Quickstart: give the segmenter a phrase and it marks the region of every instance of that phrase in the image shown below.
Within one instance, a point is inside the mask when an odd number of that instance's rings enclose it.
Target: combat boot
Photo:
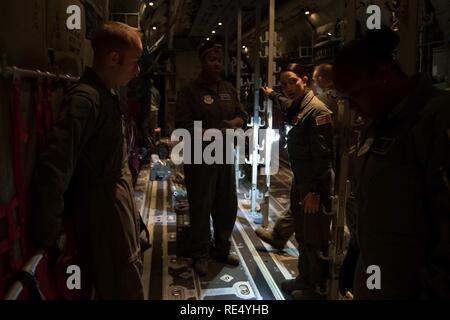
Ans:
[[[295,291],[301,291],[307,288],[307,286],[303,284],[302,283],[300,280],[296,279],[292,279],[290,280],[286,280],[282,282],[281,283],[281,289],[286,293],[290,295]]]
[[[208,270],[209,268],[208,263],[209,265],[208,258],[198,258],[200,259],[195,259],[194,264],[194,269],[196,273],[200,276],[203,276],[207,274],[209,270]]]
[[[295,290],[293,291],[292,291],[291,295],[294,299],[295,300],[326,300],[326,295],[321,295],[315,292],[313,292],[310,290]]]
[[[284,243],[275,237],[274,236],[274,232],[263,228],[257,228],[255,231],[256,235],[263,241],[269,244],[276,249],[280,251],[284,249],[285,243]]]
[[[213,251],[211,252],[211,256],[214,260],[233,266],[238,266],[240,263],[238,256],[237,256],[233,254],[229,254],[225,256],[222,256],[218,255]]]

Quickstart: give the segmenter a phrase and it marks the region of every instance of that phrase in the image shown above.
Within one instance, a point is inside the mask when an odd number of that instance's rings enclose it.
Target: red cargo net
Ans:
[[[12,122],[13,125],[11,138],[13,155],[13,168],[15,191],[15,196],[7,203],[0,206],[0,219],[7,219],[7,238],[0,241],[0,255],[8,255],[9,271],[7,267],[4,274],[0,274],[0,295],[4,294],[4,287],[10,276],[22,267],[26,254],[25,223],[26,201],[26,192],[23,179],[21,148],[22,144],[27,142],[28,138],[28,134],[24,130],[21,113],[21,86],[20,79],[13,79],[11,96],[12,98],[11,108]],[[14,250],[16,243],[20,244],[21,254],[15,254]]]

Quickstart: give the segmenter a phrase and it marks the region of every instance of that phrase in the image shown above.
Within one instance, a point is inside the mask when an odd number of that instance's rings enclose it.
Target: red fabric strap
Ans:
[[[7,238],[0,242],[0,255],[11,249],[14,243],[14,235],[16,235],[13,220],[14,222],[13,215],[14,210],[18,207],[19,202],[17,197],[15,197],[7,204],[0,207],[0,218],[6,217],[7,221],[7,234],[8,234]]]
[[[16,193],[16,197],[10,202],[10,206],[8,212],[6,212],[8,221],[8,238],[10,254],[10,265],[14,271],[18,270],[21,266],[25,253],[26,248],[25,231],[25,217],[26,195],[23,177],[22,164],[21,147],[22,143],[26,143],[28,139],[28,135],[23,129],[21,110],[21,86],[20,79],[13,79],[12,94],[12,113],[14,126],[13,139],[13,159],[14,177]],[[12,249],[17,239],[20,239],[21,243],[22,255],[16,259]],[[17,225],[16,227],[13,215],[15,207],[17,210]]]
[[[44,130],[45,126],[45,119],[43,114],[44,102],[45,104],[44,97],[44,89],[42,80],[38,80],[36,84],[35,101],[34,107],[35,115],[36,130],[38,145],[38,150],[44,146],[45,142]]]
[[[46,134],[48,134],[51,128],[53,121],[53,103],[52,99],[53,95],[52,86],[51,80],[47,79],[45,83],[45,88],[44,107],[43,111],[44,117],[44,122]]]
[[[21,153],[21,143],[27,142],[28,138],[27,133],[23,130],[22,117],[20,108],[21,104],[21,87],[20,80],[15,79],[13,83],[12,90],[12,111],[14,127],[13,142],[14,171],[14,176],[16,191],[19,194],[24,190]]]

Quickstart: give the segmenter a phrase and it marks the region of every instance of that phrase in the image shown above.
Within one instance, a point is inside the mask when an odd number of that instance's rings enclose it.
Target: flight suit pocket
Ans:
[[[311,158],[310,145],[300,140],[295,137],[293,138],[288,138],[288,143],[287,141],[288,149],[288,153],[290,158],[295,159],[309,159]]]

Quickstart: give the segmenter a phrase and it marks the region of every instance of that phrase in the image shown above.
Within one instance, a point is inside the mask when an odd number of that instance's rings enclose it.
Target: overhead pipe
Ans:
[[[0,74],[5,77],[17,76],[23,78],[48,78],[58,80],[63,80],[75,82],[80,78],[67,75],[58,74],[60,75],[53,74],[49,72],[44,72],[39,70],[35,70],[23,69],[13,66],[14,67],[8,67],[10,66],[5,67],[0,66]]]

